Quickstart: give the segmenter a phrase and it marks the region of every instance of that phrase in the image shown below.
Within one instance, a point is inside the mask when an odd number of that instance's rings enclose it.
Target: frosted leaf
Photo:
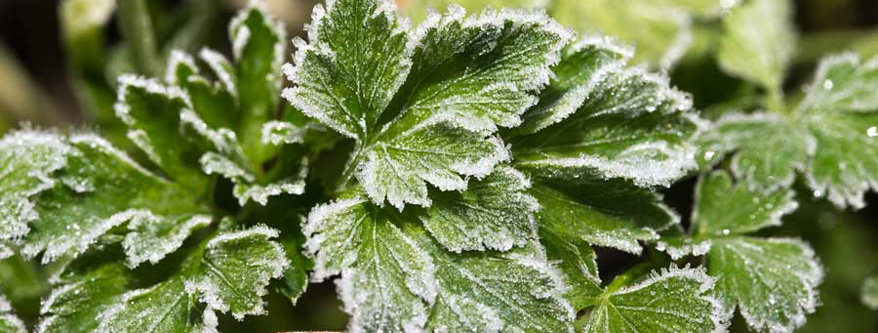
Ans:
[[[253,5],[240,12],[231,22],[229,28],[229,38],[233,43],[233,53],[235,57],[235,71],[237,82],[237,94],[241,111],[240,122],[236,127],[244,150],[253,161],[260,163],[268,157],[270,151],[262,142],[262,130],[263,124],[274,118],[279,105],[282,82],[279,71],[285,58],[287,41],[286,30],[280,22],[274,20],[261,6]]]
[[[865,92],[878,85],[877,59],[862,65],[854,54],[826,58],[821,64],[813,82],[802,103],[789,116],[757,114],[747,116],[733,115],[725,117],[699,139],[703,148],[701,154],[715,162],[725,153],[738,151],[732,158],[732,171],[740,178],[753,178],[752,184],[769,191],[792,184],[796,170],[801,170],[815,197],[826,197],[838,207],[862,208],[865,204],[864,193],[873,188],[878,179],[878,148],[873,143],[878,133],[878,107]]]
[[[697,256],[702,256],[708,253],[712,246],[712,241],[709,239],[697,239],[690,237],[683,236],[671,237],[662,236],[660,240],[656,242],[655,247],[656,250],[665,252],[674,260],[678,260],[688,255]]]
[[[262,129],[262,137],[263,143],[275,145],[283,144],[304,143],[304,137],[307,131],[308,127],[298,127],[288,122],[280,121],[271,121],[266,123],[265,123]]]
[[[687,95],[671,87],[666,76],[646,72],[641,67],[625,68],[625,51],[608,40],[591,37],[566,54],[560,65],[556,67],[557,77],[543,93],[540,103],[525,114],[526,121],[521,131],[509,133],[516,166],[523,170],[554,178],[573,178],[582,176],[629,179],[639,186],[666,186],[696,167],[693,157],[696,149],[688,140],[701,129],[701,121],[691,114],[692,102]]]
[[[483,180],[473,181],[466,192],[458,193],[435,193],[431,195],[434,204],[419,217],[431,233],[444,247],[454,252],[492,249],[505,251],[515,246],[522,246],[536,238],[536,226],[534,214],[539,208],[539,203],[525,191],[530,187],[530,181],[521,173],[508,166],[501,166]]]
[[[123,293],[127,292],[131,277],[123,265],[113,263],[100,266],[84,274],[67,276],[62,278],[62,283],[54,287],[51,294],[43,301],[40,311],[41,319],[34,332],[39,333],[86,333],[91,332],[99,326],[98,315],[120,301]]]
[[[794,199],[794,191],[787,189],[782,189],[769,193],[749,190],[745,182],[733,184],[730,175],[723,171],[717,171],[702,177],[696,188],[695,209],[692,216],[693,224],[697,229],[698,235],[720,236],[752,232],[771,226],[779,226],[781,222],[781,217],[794,211],[799,206]]]
[[[381,114],[390,102],[396,91],[403,82],[411,66],[409,41],[406,23],[399,21],[389,0],[335,0],[314,7],[308,33],[309,44],[300,39],[293,40],[296,47],[295,66],[287,64],[283,70],[296,87],[284,90],[284,97],[306,114],[317,119],[322,123],[349,137],[364,139],[369,136]]]
[[[471,331],[475,328],[481,332],[573,332],[572,322],[575,317],[575,311],[561,295],[567,289],[560,273],[550,265],[541,247],[537,244],[530,244],[523,248],[517,248],[504,253],[498,253],[493,251],[468,254],[448,253],[421,231],[421,241],[433,257],[436,268],[435,274],[438,285],[438,292],[427,323],[427,329],[436,332],[458,332]]]
[[[66,166],[66,156],[73,151],[58,134],[25,129],[11,133],[0,139],[0,193],[4,193],[0,199],[0,240],[13,240],[21,238],[29,232],[28,223],[39,218],[38,212],[34,209],[35,203],[31,201],[30,197],[55,187],[56,181],[51,174]]]
[[[175,276],[152,287],[128,292],[123,295],[120,302],[102,313],[97,317],[101,325],[93,332],[100,333],[136,333],[145,332],[168,333],[216,333],[216,316],[209,307],[205,307],[197,302],[197,297],[186,292],[183,277]]]
[[[199,56],[210,68],[213,72],[214,76],[218,79],[223,88],[237,100],[237,86],[234,66],[232,64],[222,53],[208,48],[204,48],[199,51]]]
[[[192,107],[190,98],[183,90],[174,86],[165,86],[157,80],[123,74],[119,79],[118,101],[115,107],[116,114],[129,128],[128,137],[155,163],[178,182],[197,188],[203,187],[207,180],[198,168],[198,158],[205,149],[200,138],[185,135],[181,129],[181,116],[184,110]]]
[[[621,2],[611,2],[599,0],[553,0],[550,8],[553,16],[566,26],[570,26],[585,34],[601,33],[619,37],[623,42],[638,45],[633,59],[639,63],[646,62],[655,68],[670,68],[685,54],[693,39],[691,28],[694,15],[702,13],[703,9],[694,8],[679,1],[633,0]],[[703,5],[717,1],[698,1]]]
[[[805,122],[816,140],[817,149],[809,163],[806,178],[808,184],[818,197],[825,196],[838,207],[851,206],[855,208],[865,207],[864,192],[875,188],[878,183],[878,146],[874,145],[878,137],[878,104],[867,91],[873,91],[878,85],[878,59],[863,64],[853,55],[826,58],[820,65],[810,92],[796,111]],[[829,80],[834,81],[833,86],[828,89],[823,83]],[[825,90],[832,90],[831,94]],[[817,102],[823,98],[828,99]]]
[[[861,302],[871,309],[878,310],[878,276],[872,276],[867,278],[863,284],[861,292]]]
[[[575,113],[604,81],[607,75],[615,75],[633,54],[633,49],[621,45],[609,37],[589,36],[581,39],[563,51],[561,61],[551,68],[554,75],[547,87],[541,91],[538,104],[528,110],[523,116],[524,122],[518,127],[511,130],[515,133],[532,134],[564,119]]]
[[[652,273],[636,282],[617,289],[611,288],[605,292],[590,313],[582,331],[586,333],[635,332],[717,332],[726,332],[728,324],[725,320],[723,305],[712,297],[711,293],[716,280],[706,274],[703,268],[694,269],[686,267],[681,269],[672,266],[657,273]]]
[[[560,237],[544,227],[540,231],[540,240],[546,251],[548,261],[559,269],[567,287],[563,297],[569,301],[574,310],[578,311],[593,305],[598,296],[602,293],[601,282],[598,272],[595,253],[591,246],[580,240]]]
[[[208,174],[219,174],[231,180],[235,185],[233,191],[233,195],[237,198],[240,205],[243,205],[252,200],[264,206],[267,202],[269,197],[276,196],[284,193],[289,194],[300,194],[304,193],[305,187],[305,178],[307,175],[307,160],[303,160],[294,173],[288,177],[262,185],[251,171],[245,169],[245,164],[235,162],[223,155],[215,153],[206,153],[200,160],[204,172]]]
[[[357,141],[358,147],[348,164],[357,170],[356,176],[373,201],[381,205],[386,201],[401,210],[405,204],[430,205],[427,182],[445,191],[466,189],[466,176],[485,177],[499,161],[508,159],[505,147],[491,134],[500,126],[517,126],[520,122],[519,115],[536,102],[535,91],[547,83],[550,76],[549,66],[557,62],[560,49],[572,35],[542,13],[513,11],[488,11],[467,19],[463,10],[455,5],[444,15],[435,14],[409,37],[406,24],[397,21],[392,3],[387,0],[370,0],[352,4],[350,0],[339,0],[315,8],[309,34],[309,45],[299,39],[294,65],[287,65],[284,70],[296,86],[285,91],[284,96],[307,115]]]
[[[725,33],[720,40],[719,51],[717,56],[720,67],[726,72],[760,84],[770,90],[780,91],[788,67],[795,49],[795,40],[796,36],[792,22],[792,13],[791,2],[787,0],[753,0],[732,9],[731,14],[724,18]]]
[[[401,229],[406,222],[400,214],[388,209],[383,209],[371,203],[362,194],[353,194],[351,198],[345,198],[313,209],[303,230],[308,240],[305,245],[306,251],[315,258],[315,269],[311,280],[321,281],[340,272],[342,276],[338,283],[345,310],[352,315],[350,330],[354,332],[364,331],[369,332],[385,329],[396,332],[409,331],[423,326],[428,316],[424,300],[432,302],[436,292],[433,263],[427,252],[418,246],[412,238]]]
[[[149,214],[144,214],[131,220],[128,225],[130,232],[126,235],[122,244],[126,252],[129,267],[135,267],[144,262],[155,264],[181,246],[186,238],[196,230],[210,225],[212,218],[207,215],[194,215],[188,214],[177,217],[169,218],[161,217]]]
[[[32,257],[45,250],[42,261],[49,262],[63,255],[76,255],[88,249],[96,239],[112,228],[134,219],[172,216],[199,212],[203,208],[196,206],[193,194],[180,186],[157,177],[139,166],[104,140],[90,134],[80,134],[67,139],[70,151],[63,171],[66,176],[87,181],[93,190],[83,193],[64,184],[57,184],[50,190],[40,194],[36,199],[34,209],[39,218],[31,222],[31,231],[24,240],[23,254]]]
[[[278,231],[259,225],[246,230],[220,234],[209,241],[201,260],[201,268],[199,273],[185,280],[186,293],[201,292],[200,300],[205,303],[212,309],[222,312],[230,312],[236,319],[241,320],[247,315],[260,315],[265,313],[262,297],[267,294],[267,287],[270,280],[280,277],[289,264],[284,252],[278,243],[270,240],[278,237]]]
[[[770,192],[782,188],[787,188],[793,183],[797,170],[801,171],[805,170],[807,162],[817,149],[815,139],[803,128],[802,124],[793,122],[775,114],[759,113],[747,115],[734,113],[725,115],[716,122],[709,130],[705,131],[696,139],[701,147],[698,158],[702,165],[711,165],[719,162],[725,154],[735,152],[731,161],[731,172],[740,179],[747,179],[749,185],[754,189]]]
[[[540,227],[547,229],[560,238],[581,240],[590,244],[615,248],[624,251],[637,254],[641,253],[642,248],[638,241],[658,240],[658,232],[678,223],[679,217],[661,204],[655,194],[629,185],[608,183],[599,183],[590,188],[585,186],[581,191],[566,193],[541,182],[536,182],[530,192],[539,202],[541,209],[537,214]]]
[[[781,333],[792,332],[805,323],[805,315],[814,312],[818,302],[817,286],[822,282],[823,270],[815,257],[812,249],[801,241],[793,239],[764,239],[745,237],[715,239],[706,259],[710,275],[719,278],[716,288],[716,294],[724,302],[726,311],[731,314],[736,305],[750,327],[754,330],[762,332]]]
[[[26,333],[27,331],[25,326],[23,322],[17,317],[12,313],[12,308],[9,303],[5,296],[0,295],[0,332],[9,333]]]

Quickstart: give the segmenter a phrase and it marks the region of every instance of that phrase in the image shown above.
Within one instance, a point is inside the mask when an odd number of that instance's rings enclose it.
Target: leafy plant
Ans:
[[[577,35],[540,11],[489,8],[469,17],[464,8],[453,4],[443,13],[432,11],[413,29],[388,0],[335,0],[314,7],[306,39],[293,38],[295,53],[287,65],[286,29],[253,4],[233,18],[228,29],[232,61],[213,49],[201,48],[197,59],[182,49],[169,51],[167,65],[157,65],[155,45],[133,45],[143,74],[165,67],[161,78],[127,74],[119,77],[114,110],[137,153],[134,158],[92,132],[35,129],[27,126],[0,139],[0,258],[19,255],[40,260],[50,273],[51,293],[42,301],[36,332],[216,332],[223,315],[240,320],[266,313],[265,294],[275,290],[295,304],[311,282],[335,281],[352,332],[726,332],[737,308],[750,330],[761,332],[793,332],[817,309],[823,269],[810,245],[796,238],[769,236],[762,230],[781,225],[782,217],[798,209],[793,185],[799,173],[815,198],[826,197],[840,208],[865,206],[864,194],[878,181],[878,161],[871,140],[878,135],[876,59],[862,64],[854,54],[824,59],[802,101],[785,97],[783,84],[796,36],[788,22],[788,3],[778,0],[752,0],[725,16],[716,61],[724,71],[760,87],[754,93],[756,109],[722,113],[714,122],[701,117],[690,95],[673,87],[668,76],[631,63],[647,60],[669,69],[675,42],[660,40],[640,53],[609,36]],[[645,26],[633,32],[677,37],[679,26],[667,22],[702,15],[713,17],[730,6],[669,0],[642,6],[638,0],[594,14],[602,28],[633,21]],[[698,176],[693,213],[686,220],[666,204],[660,191],[689,176]],[[642,257],[620,274],[598,272],[601,247]],[[25,332],[4,298],[0,299],[0,332]],[[555,1],[553,15],[578,17],[580,2]],[[873,306],[874,282],[863,286],[863,302]],[[128,1],[120,9],[135,17],[142,2]],[[666,10],[683,16],[656,16]],[[284,90],[281,72],[291,81]],[[95,35],[88,25],[82,38]]]

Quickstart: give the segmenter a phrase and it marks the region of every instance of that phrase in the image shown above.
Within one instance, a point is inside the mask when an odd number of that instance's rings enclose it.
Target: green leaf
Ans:
[[[314,208],[303,231],[308,238],[306,249],[315,259],[315,270],[311,280],[321,280],[339,273],[343,276],[338,283],[347,312],[352,314],[351,329],[404,331],[406,327],[416,329],[424,326],[437,331],[458,331],[463,328],[482,327],[488,332],[507,331],[537,332],[571,331],[572,312],[561,296],[560,275],[549,264],[541,248],[536,243],[501,254],[493,251],[456,253],[449,252],[429,236],[428,231],[417,224],[418,218],[407,211],[401,212],[375,205],[363,193],[355,191],[344,194],[340,200]],[[515,316],[518,321],[505,321]]]
[[[714,238],[712,247],[706,258],[710,275],[719,277],[715,292],[725,305],[726,310],[731,314],[736,305],[751,328],[758,331],[776,333],[791,332],[805,323],[805,315],[813,312],[818,302],[817,286],[822,280],[823,272],[811,248],[799,240],[791,239],[764,239],[748,237]]]
[[[826,197],[838,207],[862,208],[865,204],[863,196],[878,179],[878,153],[873,142],[878,133],[878,109],[871,96],[863,92],[878,88],[877,59],[861,65],[857,56],[848,54],[826,58],[819,67],[810,89],[801,104],[788,115],[767,115],[760,113],[749,115],[731,115],[720,120],[713,129],[698,138],[704,159],[715,161],[728,152],[737,152],[732,158],[732,172],[739,178],[751,178],[753,184],[768,192],[792,184],[797,169],[802,172],[815,197]]]
[[[352,315],[350,327],[368,331],[384,330],[401,333],[407,326],[422,327],[427,319],[427,310],[422,298],[432,302],[436,292],[432,261],[424,249],[418,247],[414,240],[400,228],[400,224],[405,222],[398,213],[372,205],[365,196],[357,195],[352,198],[348,198],[315,208],[309,216],[303,231],[307,238],[306,249],[315,259],[315,269],[311,279],[321,281],[333,275],[341,273],[343,277],[338,283],[346,311]]]
[[[695,148],[687,140],[700,129],[700,121],[690,114],[693,103],[687,95],[671,87],[666,76],[645,72],[641,67],[625,68],[626,52],[607,39],[584,39],[566,52],[561,63],[555,67],[556,77],[545,91],[539,104],[525,113],[524,129],[535,134],[512,137],[511,141],[516,167],[531,173],[557,179],[571,179],[583,176],[602,178],[626,178],[643,187],[662,185],[666,186],[695,167],[693,159]],[[560,100],[561,105],[552,105]]]
[[[278,72],[285,58],[287,38],[285,29],[282,24],[269,18],[266,11],[252,4],[250,9],[242,11],[232,20],[229,27],[230,39],[233,44],[233,52],[236,64],[235,68],[237,93],[241,110],[241,123],[237,132],[242,141],[243,149],[253,161],[260,163],[266,160],[269,151],[262,141],[261,136],[263,124],[274,118],[278,110],[282,82]]]
[[[725,18],[724,23],[726,32],[720,41],[718,57],[719,64],[722,69],[729,73],[760,84],[771,92],[780,93],[784,78],[795,48],[795,33],[792,22],[792,10],[790,0],[752,0],[732,10],[731,14]]]
[[[197,204],[197,196],[175,183],[171,183],[148,172],[103,140],[93,135],[79,134],[66,139],[54,134],[43,134],[38,136],[65,143],[67,152],[66,161],[58,172],[57,180],[51,189],[41,193],[35,199],[34,215],[30,225],[31,231],[24,240],[23,254],[31,257],[45,250],[42,261],[49,262],[63,255],[76,255],[83,252],[99,237],[112,228],[132,220],[135,226],[141,223],[167,223],[165,219],[176,220],[182,215],[191,216],[205,210]],[[140,256],[132,258],[132,263],[140,262],[144,254],[154,260],[173,250],[167,248],[160,253],[148,254],[139,251]],[[35,150],[30,153],[39,153]]]
[[[12,313],[12,309],[10,305],[4,295],[0,295],[0,332],[7,333],[25,333],[27,332],[23,322]]]
[[[266,294],[269,280],[281,277],[289,264],[284,252],[279,244],[270,240],[278,237],[278,231],[259,225],[246,230],[221,234],[215,237],[208,242],[200,263],[201,268],[200,272],[186,281],[186,291],[190,293],[197,291],[201,293],[200,299],[214,309],[224,313],[229,312],[237,319],[242,320],[245,315],[259,315],[265,313],[262,296]]]
[[[872,276],[867,278],[863,284],[860,297],[863,304],[870,308],[874,310],[878,310],[878,276]]]
[[[53,188],[57,182],[51,177],[52,173],[64,167],[66,163],[66,156],[73,150],[62,141],[60,137],[52,133],[45,133],[29,130],[23,130],[9,134],[0,139],[0,172],[3,176],[0,180],[0,190],[3,194],[0,204],[0,239],[4,240],[17,239],[26,235],[30,230],[28,223],[38,218],[38,214],[34,209],[35,203],[30,201],[30,197],[44,191]]]
[[[658,273],[653,273],[632,284],[617,289],[609,288],[601,296],[597,303],[588,315],[588,319],[582,333],[612,332],[725,332],[727,325],[724,319],[724,310],[720,302],[710,295],[716,280],[706,275],[703,269],[679,268],[672,266]]]
[[[505,251],[515,246],[522,246],[536,238],[536,226],[534,214],[540,207],[536,200],[525,192],[530,186],[530,181],[522,174],[509,166],[500,166],[490,175],[481,180],[474,180],[466,192],[458,193],[451,192],[439,193],[432,193],[433,204],[420,218],[436,240],[446,248],[454,252],[492,249]]]
[[[566,193],[543,183],[537,182],[530,192],[539,202],[541,209],[537,214],[540,227],[547,229],[562,239],[581,240],[590,244],[615,248],[624,251],[637,254],[641,254],[642,248],[638,241],[658,240],[658,232],[678,223],[680,218],[663,205],[655,194],[626,184],[601,183],[590,186],[583,186],[582,190],[572,193]]]
[[[192,106],[188,95],[177,87],[165,86],[156,80],[124,74],[119,79],[118,101],[115,108],[117,115],[129,128],[128,136],[148,157],[177,182],[199,189],[206,186],[207,180],[204,174],[200,172],[198,158],[210,147],[204,145],[204,138],[188,135],[184,132],[183,116],[184,110],[190,110]]]
[[[275,182],[268,182],[264,185],[260,184],[255,174],[247,169],[247,163],[237,162],[222,154],[210,152],[202,156],[201,161],[202,167],[207,174],[219,174],[231,180],[235,185],[233,191],[233,195],[238,199],[238,203],[242,206],[252,200],[264,206],[267,202],[269,197],[279,195],[283,193],[292,194],[300,194],[304,193],[305,187],[305,178],[307,175],[307,165],[300,165],[297,170],[288,177]]]
[[[541,228],[540,233],[540,240],[546,251],[547,258],[550,262],[554,262],[560,271],[567,287],[563,297],[569,301],[574,310],[578,311],[594,304],[598,297],[603,291],[597,268],[596,255],[592,247],[585,242],[574,239],[560,237],[546,228]]]
[[[794,211],[799,206],[793,199],[795,193],[791,190],[783,189],[770,193],[764,193],[748,189],[748,184],[741,182],[733,184],[729,174],[722,171],[717,171],[702,177],[696,188],[696,203],[692,219],[698,234],[711,237],[752,232],[771,226],[779,226],[781,222],[781,217]]]
[[[807,133],[802,124],[788,121],[785,117],[774,114],[758,113],[747,115],[733,113],[722,116],[712,127],[697,138],[702,152],[698,157],[701,165],[709,165],[720,162],[725,154],[737,152],[731,158],[731,171],[739,178],[745,178],[753,188],[768,192],[774,191],[780,188],[788,188],[796,178],[796,171],[805,171],[808,161],[817,148],[815,139]]]
[[[55,286],[49,297],[42,302],[41,315],[42,317],[36,331],[40,333],[82,333],[91,332],[99,326],[98,315],[117,302],[121,301],[122,296],[129,288],[131,277],[130,273],[123,265],[116,263],[109,263],[100,266],[84,274],[77,274],[62,277],[61,284]]]
[[[534,92],[548,81],[550,65],[557,61],[557,54],[569,38],[569,33],[542,14],[508,11],[485,11],[482,15],[464,20],[464,10],[455,6],[445,15],[433,14],[409,39],[409,34],[396,18],[389,0],[339,0],[326,7],[316,6],[309,33],[310,45],[299,39],[295,65],[287,65],[284,70],[295,86],[284,91],[284,96],[307,115],[357,141],[357,147],[342,178],[354,173],[374,202],[381,204],[387,201],[401,210],[406,203],[429,206],[427,182],[445,191],[466,189],[465,176],[485,177],[497,163],[507,158],[503,145],[489,134],[499,126],[516,126],[520,121],[518,116],[536,101]]]
[[[192,110],[211,128],[217,129],[222,128],[234,129],[239,119],[239,114],[237,110],[237,101],[234,94],[235,90],[229,90],[228,84],[234,88],[230,72],[224,71],[214,72],[221,81],[217,83],[213,83],[200,74],[200,70],[192,56],[179,50],[173,50],[168,61],[165,82],[173,86],[178,86],[187,93],[192,103]],[[202,59],[215,70],[216,67],[224,68],[217,65],[217,61],[223,61],[229,66],[228,70],[231,71],[231,66],[223,56],[206,49],[201,52]],[[222,82],[229,82],[224,86]]]
[[[121,302],[101,314],[98,318],[100,326],[94,331],[100,333],[124,333],[144,332],[167,333],[187,333],[216,332],[217,318],[213,310],[198,303],[196,296],[187,293],[183,277],[177,276],[149,288],[131,291],[123,295]]]

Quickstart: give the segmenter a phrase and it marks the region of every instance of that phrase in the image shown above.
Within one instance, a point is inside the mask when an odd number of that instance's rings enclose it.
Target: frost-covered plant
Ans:
[[[285,30],[256,5],[241,12],[229,25],[233,59],[204,48],[197,59],[182,51],[172,52],[163,78],[121,75],[115,111],[140,153],[131,157],[95,134],[25,128],[0,139],[0,258],[19,253],[52,266],[52,292],[43,302],[36,332],[216,332],[220,314],[240,319],[265,313],[264,295],[273,287],[296,303],[308,283],[334,279],[354,332],[725,332],[736,309],[754,332],[792,332],[816,309],[823,270],[811,248],[798,238],[761,237],[756,231],[775,226],[798,206],[791,187],[798,171],[817,197],[826,196],[838,206],[863,207],[863,193],[878,182],[878,153],[870,141],[876,131],[878,60],[861,64],[855,56],[828,57],[818,69],[811,89],[795,109],[787,109],[781,86],[793,43],[787,26],[767,24],[756,34],[746,19],[779,10],[774,0],[754,0],[730,15],[718,60],[727,71],[764,86],[766,112],[727,115],[714,123],[700,118],[689,95],[672,87],[667,76],[633,64],[634,50],[608,37],[575,34],[540,11],[487,9],[469,17],[461,6],[450,6],[444,13],[432,12],[415,28],[399,16],[390,0],[331,0],[314,8],[306,39],[294,38],[295,56],[288,65]],[[695,173],[699,176],[691,222],[687,229],[657,191]],[[605,282],[600,279],[595,246],[645,256],[639,263]],[[24,325],[0,298],[0,332],[24,332]],[[863,302],[874,304],[874,282],[863,287]],[[682,6],[690,1],[667,0],[668,5]],[[281,71],[290,81],[284,90]]]

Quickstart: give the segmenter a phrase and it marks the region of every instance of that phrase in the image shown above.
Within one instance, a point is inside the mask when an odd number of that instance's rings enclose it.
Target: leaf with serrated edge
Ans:
[[[97,319],[98,315],[111,306],[121,300],[122,294],[126,292],[131,277],[122,264],[111,263],[101,266],[85,274],[63,278],[62,283],[54,287],[51,294],[42,303],[40,313],[42,317],[36,329],[36,333],[84,333],[91,332],[100,325]]]
[[[270,240],[278,237],[278,232],[262,225],[257,225],[246,230],[237,232],[220,234],[209,241],[201,260],[201,270],[199,274],[185,281],[186,291],[190,293],[201,292],[200,300],[209,305],[210,308],[223,312],[229,312],[240,321],[247,315],[259,315],[265,313],[262,297],[267,293],[267,286],[270,280],[280,277],[289,264],[284,252],[280,245]]]
[[[763,85],[766,89],[778,91],[782,88],[782,84],[788,67],[795,49],[795,33],[792,22],[791,0],[753,0],[735,8],[731,12],[724,20],[725,32],[720,41],[718,60],[720,67],[726,72]]]
[[[395,18],[393,3],[387,0],[369,0],[365,1],[339,0],[315,8],[309,35],[310,45],[299,39],[295,65],[284,66],[287,76],[297,85],[284,91],[285,98],[305,113],[337,131],[358,141],[358,146],[349,164],[373,201],[382,205],[386,200],[401,210],[405,204],[430,205],[426,182],[444,190],[465,190],[467,182],[461,176],[485,177],[497,163],[508,158],[503,145],[489,134],[501,126],[515,126],[520,122],[519,115],[535,102],[534,92],[548,81],[550,65],[557,61],[561,47],[571,35],[541,13],[487,10],[480,15],[465,20],[463,8],[452,6],[446,15],[433,14],[410,38],[405,26]]]
[[[658,333],[687,332],[707,332],[714,333],[725,332],[727,327],[724,317],[724,310],[721,303],[710,295],[716,279],[706,275],[703,269],[679,268],[672,266],[657,273],[653,273],[636,283],[617,290],[609,290],[605,292],[590,313],[586,325],[582,328],[583,333],[653,332]]]
[[[446,248],[454,252],[492,249],[505,251],[515,246],[521,246],[536,238],[536,226],[534,214],[539,208],[537,201],[525,191],[530,187],[530,181],[522,174],[509,166],[501,166],[483,180],[473,181],[466,192],[458,193],[435,193],[431,195],[434,204],[419,217],[431,234]]]
[[[794,211],[798,206],[797,202],[793,199],[794,191],[787,189],[782,189],[769,193],[749,190],[745,181],[734,184],[729,174],[723,171],[717,171],[702,177],[696,188],[696,199],[695,209],[692,216],[693,223],[699,235],[719,236],[752,232],[771,226],[779,226],[781,222],[781,217]]]
[[[434,269],[432,260],[424,250],[417,246],[414,240],[401,229],[400,223],[405,223],[399,213],[376,206],[361,194],[355,193],[348,197],[313,209],[303,230],[308,239],[305,245],[306,251],[315,258],[315,270],[312,274],[312,280],[321,281],[340,272],[342,276],[338,283],[346,311],[352,315],[350,326],[351,331],[373,331],[382,328],[392,331],[405,331],[407,326],[422,327],[428,317],[424,300],[432,302],[435,297],[436,289],[433,273]]]
[[[641,253],[642,249],[638,241],[658,240],[658,232],[678,223],[680,218],[658,202],[657,195],[630,185],[614,185],[609,183],[603,184],[602,190],[588,195],[577,193],[575,197],[539,182],[536,182],[530,192],[540,203],[541,209],[537,214],[540,227],[547,229],[561,238],[579,239],[590,244],[615,248],[624,251],[637,254]]]
[[[23,322],[17,317],[12,313],[12,308],[9,303],[7,299],[0,293],[0,332],[7,333],[26,333],[27,331]]]
[[[125,237],[123,245],[126,251],[129,267],[135,267],[144,262],[157,263],[167,255],[182,246],[184,240],[192,233],[198,229],[209,226],[213,219],[208,215],[183,215],[176,218],[164,218],[149,214],[145,214],[134,218],[127,224],[130,231]]]
[[[123,295],[121,302],[104,312],[98,318],[101,324],[94,332],[99,333],[140,333],[144,332],[157,333],[216,333],[217,318],[213,310],[197,303],[196,297],[187,293],[184,284],[184,279],[178,275],[149,288],[131,291]]]
[[[805,315],[814,312],[818,302],[817,287],[823,278],[823,270],[815,257],[812,249],[801,241],[793,239],[764,239],[748,237],[714,238],[712,247],[706,258],[709,273],[719,278],[716,288],[716,294],[724,302],[726,310],[731,314],[736,305],[751,328],[760,332],[783,333],[792,332],[805,323]]]
[[[157,177],[142,168],[104,140],[90,134],[79,134],[66,139],[70,151],[59,182],[49,191],[41,193],[36,201],[35,210],[40,217],[31,222],[31,231],[24,240],[23,254],[31,257],[45,250],[42,261],[49,262],[65,254],[76,255],[84,251],[100,236],[112,228],[132,220],[145,218],[160,219],[172,219],[176,216],[200,212],[204,209],[196,204],[194,195],[180,186]]]
[[[39,218],[38,212],[34,210],[34,202],[30,201],[30,197],[55,186],[56,180],[51,177],[52,173],[64,167],[68,161],[66,157],[72,150],[57,134],[24,129],[5,136],[0,140],[0,190],[3,194],[0,204],[0,240],[9,240],[18,239],[29,233],[28,223]]]
[[[878,310],[878,276],[871,276],[864,281],[861,291],[861,300],[863,304],[870,308],[874,310]]]
[[[554,68],[559,74],[544,92],[540,104],[526,112],[522,132],[506,133],[517,137],[510,138],[516,167],[528,172],[538,172],[554,178],[573,178],[587,173],[606,178],[626,178],[641,186],[666,186],[696,167],[693,158],[696,148],[687,140],[701,129],[701,121],[691,114],[692,102],[687,95],[671,87],[666,76],[647,72],[641,67],[625,68],[625,49],[606,39],[590,38],[579,43],[566,53],[560,64]]]

